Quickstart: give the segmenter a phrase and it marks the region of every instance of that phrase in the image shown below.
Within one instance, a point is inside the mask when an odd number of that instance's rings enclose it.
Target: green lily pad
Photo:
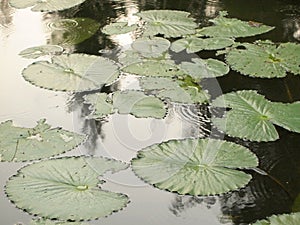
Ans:
[[[112,101],[106,93],[94,93],[96,94],[91,94],[84,96],[85,102],[86,103],[91,105],[90,109],[92,110],[91,116],[90,117],[94,119],[98,119],[110,114],[112,114],[114,111]]]
[[[233,69],[241,73],[241,74],[248,75],[252,77],[269,78],[276,78],[285,77],[289,71],[294,74],[300,75],[300,45],[293,43],[284,43],[277,46],[273,43],[269,41],[265,42],[260,41],[253,44],[246,43],[240,44],[235,48],[230,49],[226,56],[226,61],[231,67]]]
[[[133,31],[137,29],[137,25],[135,24],[130,26],[129,27],[127,22],[113,22],[115,23],[111,23],[103,27],[102,32],[108,35],[116,35],[128,33]]]
[[[127,66],[132,64],[142,62],[144,59],[139,53],[131,49],[120,53],[118,56],[118,62],[122,64],[123,66]]]
[[[184,140],[173,140],[148,147],[138,152],[137,158],[132,160],[132,167],[137,176],[158,188],[182,194],[199,195],[212,195],[224,193],[244,187],[251,179],[251,175],[237,169],[256,167],[258,164],[258,159],[253,153],[246,148],[237,144],[219,140],[211,139],[186,139]]]
[[[13,7],[18,9],[22,9],[30,7],[32,7],[31,10],[34,11],[54,11],[67,9],[73,7],[82,3],[86,1],[84,0],[63,0],[65,1],[57,0],[25,0],[27,1],[21,0],[9,0],[9,4]]]
[[[123,67],[122,70],[124,72],[141,76],[146,76],[165,77],[169,77],[180,76],[184,75],[184,72],[180,70],[178,66],[171,62],[162,60],[145,60],[141,62],[136,62],[127,66]]]
[[[300,212],[300,194],[298,194],[298,195],[294,201],[292,209],[293,212]]]
[[[39,218],[37,219],[33,219],[30,223],[30,225],[89,225],[88,223],[80,222],[67,222],[55,221]]]
[[[51,128],[51,126],[46,123],[45,119],[39,120],[36,126],[32,128],[16,127],[11,120],[4,122],[0,124],[0,161],[16,162],[34,160],[46,158],[63,153],[67,151],[71,150],[80,144],[86,139],[85,135],[76,134],[76,133],[59,128]]]
[[[39,61],[32,64],[23,70],[23,75],[26,80],[37,86],[47,89],[61,91],[66,91],[79,92],[100,89],[104,85],[113,82],[119,75],[118,66],[113,62],[103,57],[84,54],[73,54],[69,55],[65,55],[55,56],[52,58],[52,62],[44,61]]]
[[[153,96],[149,96],[139,91],[121,91],[123,92],[118,92],[114,93],[113,98],[113,104],[114,108],[118,110],[118,113],[123,114],[131,114],[137,117],[150,117],[159,119],[164,118],[167,112],[166,109],[165,104],[159,99]]]
[[[73,18],[71,19],[60,19],[50,23],[49,27],[50,27],[52,31],[50,40],[51,44],[56,45],[73,45],[78,44],[88,39],[94,35],[98,30],[100,26],[100,24],[96,21],[92,19],[88,18]]]
[[[260,220],[252,224],[253,225],[299,225],[300,223],[300,213],[294,213],[290,214],[274,215],[273,216],[266,218],[268,219]]]
[[[189,17],[190,13],[182,11],[170,10],[150,10],[144,11],[136,14],[141,17],[144,22],[145,20],[145,27],[144,36],[153,36],[159,34],[163,35],[166,37],[178,37],[190,34],[194,34],[196,31],[197,25],[194,21],[194,19]]]
[[[192,61],[194,63],[188,62],[182,62],[180,66],[183,71],[184,71],[191,76],[194,80],[199,81],[203,78],[213,78],[222,76],[227,74],[230,70],[227,64],[215,59],[207,59],[193,58]]]
[[[107,216],[125,207],[128,203],[128,197],[123,194],[111,192],[103,190],[98,186],[105,181],[98,179],[107,171],[116,172],[127,168],[126,164],[112,159],[108,159],[97,157],[85,157],[67,157],[39,162],[24,167],[18,171],[18,173],[10,178],[6,185],[6,193],[8,197],[18,208],[22,209],[31,214],[50,219],[54,219],[76,221],[89,220]]]
[[[132,48],[139,53],[144,57],[149,58],[157,58],[162,56],[162,54],[168,50],[171,44],[170,43],[167,39],[162,38],[158,37],[153,37],[151,38],[144,38],[138,39],[132,43]]]
[[[234,42],[232,39],[228,38],[217,37],[215,38],[202,38],[192,37],[188,37],[186,38],[180,39],[173,42],[170,49],[175,52],[179,52],[184,50],[188,53],[193,53],[198,52],[204,50],[216,50],[224,48],[232,45]]]
[[[268,26],[258,22],[252,21],[247,21],[249,22],[238,20],[240,19],[232,18],[228,18],[224,17],[227,16],[227,12],[223,11],[221,11],[220,13],[219,11],[219,16],[209,21],[215,25],[211,26],[205,27],[198,30],[197,34],[212,37],[221,37],[225,38],[226,37],[233,38],[253,36],[271,31],[275,27]]]
[[[43,45],[39,46],[31,47],[21,51],[19,54],[21,57],[31,59],[35,59],[42,56],[60,54],[58,53],[62,53],[64,49],[60,46],[56,45]]]
[[[288,130],[300,133],[300,102],[296,102],[288,104],[273,102],[266,100],[263,95],[259,95],[256,91],[248,90],[244,90],[225,94],[214,100],[212,104],[215,107],[229,107],[230,109],[222,118],[216,117],[212,118],[212,122],[216,127],[230,136],[242,138],[254,141],[273,141],[278,139],[279,137],[275,127],[273,124],[283,127]]]

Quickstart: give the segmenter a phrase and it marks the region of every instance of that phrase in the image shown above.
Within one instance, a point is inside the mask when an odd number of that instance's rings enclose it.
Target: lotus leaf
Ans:
[[[239,169],[254,167],[258,166],[258,160],[256,156],[245,147],[225,141],[213,139],[186,139],[182,140],[173,140],[150,146],[138,152],[137,158],[132,160],[132,168],[137,175],[146,182],[152,184],[157,188],[167,190],[181,194],[200,195],[213,195],[223,193],[243,187],[250,181],[251,175],[247,174]]]
[[[232,45],[234,42],[232,39],[228,38],[223,38],[219,37],[213,38],[202,38],[192,37],[188,37],[186,38],[180,39],[173,42],[171,46],[171,50],[175,52],[179,52],[184,50],[188,53],[193,53],[198,52],[202,50],[215,50],[224,48]]]
[[[170,10],[147,10],[149,11],[144,11],[137,14],[139,16],[140,16],[145,23],[145,27],[144,36],[153,36],[159,34],[163,35],[166,37],[179,37],[184,35],[191,34],[195,33],[197,25],[194,21],[194,19],[189,17],[190,13],[182,11]]]
[[[269,217],[266,219],[258,221],[252,224],[253,225],[299,225],[300,223],[300,213],[293,213],[291,214],[274,215],[270,217]]]
[[[115,23],[111,23],[103,27],[102,32],[108,35],[116,35],[128,33],[133,31],[137,29],[137,25],[133,25],[129,26],[127,22],[113,22]]]
[[[47,220],[48,219],[37,218],[39,219],[33,219],[30,223],[30,225],[88,225],[87,223],[81,222],[63,222]]]
[[[85,140],[85,135],[76,134],[76,133],[59,128],[52,128],[48,125],[44,119],[41,119],[34,128],[29,128],[19,127],[13,126],[13,122],[9,120],[0,124],[0,157],[1,161],[5,161],[14,162],[34,160],[41,159],[60,154],[67,151],[71,150],[80,144]]]
[[[108,84],[115,80],[119,76],[118,66],[113,62],[103,57],[84,54],[72,54],[68,55],[53,56],[51,63],[47,61],[39,61],[32,64],[23,70],[23,75],[26,80],[37,86],[47,89],[61,91],[66,91],[79,92],[100,89],[103,85]]]
[[[242,21],[235,18],[228,18],[224,17],[227,16],[227,12],[221,11],[218,17],[215,18],[209,21],[215,25],[202,28],[197,32],[199,35],[203,35],[211,37],[220,37],[224,38],[227,37],[232,38],[243,37],[254,36],[256,35],[265,33],[274,29],[274,27],[268,26],[258,22],[252,21]]]
[[[170,42],[166,39],[158,37],[155,37],[151,38],[142,38],[138,39],[132,43],[132,48],[139,53],[144,57],[152,58],[156,58],[161,57],[163,53],[167,51],[170,46]]]
[[[126,164],[112,159],[108,159],[97,157],[82,157],[67,157],[44,161],[28,165],[20,169],[17,174],[11,177],[6,185],[6,193],[9,199],[19,208],[25,210],[29,213],[43,217],[43,218],[75,221],[89,220],[107,216],[125,207],[129,201],[126,195],[103,190],[98,186],[105,181],[98,179],[107,171],[116,172],[127,168]]]
[[[223,95],[214,100],[212,104],[215,107],[227,107],[231,109],[221,118],[217,117],[212,118],[213,124],[219,129],[225,132],[230,136],[242,138],[254,141],[273,141],[278,139],[279,137],[275,127],[273,124],[283,127],[288,130],[300,133],[300,102],[296,102],[288,104],[269,101],[255,91],[249,90],[245,90],[243,91],[232,92]]]
[[[300,45],[293,43],[284,43],[277,46],[273,43],[269,41],[265,42],[260,41],[253,44],[247,43],[239,44],[238,47],[230,49],[226,56],[227,63],[231,66],[231,68],[241,73],[241,74],[248,75],[252,77],[269,78],[276,78],[285,77],[289,71],[294,74],[300,75]]]
[[[91,94],[84,96],[85,100],[85,103],[90,104],[91,104],[91,109],[90,107],[91,111],[92,109],[91,118],[96,119],[98,119],[105,116],[113,113],[114,111],[112,103],[112,100],[110,100],[108,94],[104,93],[94,93],[96,94]]]
[[[33,59],[35,59],[42,56],[60,54],[58,53],[62,53],[64,49],[60,46],[56,45],[43,45],[39,46],[31,47],[21,51],[21,52],[18,54],[24,58]]]
[[[82,3],[86,1],[84,0],[63,0],[65,1],[57,0],[25,0],[27,1],[21,0],[9,0],[9,3],[12,7],[20,9],[26,8],[28,7],[32,7],[31,11],[54,11],[67,9],[73,7]]]

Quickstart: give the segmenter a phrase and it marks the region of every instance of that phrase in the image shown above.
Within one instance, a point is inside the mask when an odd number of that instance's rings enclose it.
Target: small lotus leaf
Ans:
[[[100,24],[96,21],[92,19],[88,18],[74,18],[70,19],[60,19],[50,23],[49,27],[50,27],[52,31],[50,40],[51,44],[56,45],[64,45],[66,46],[78,44],[88,39],[94,35],[96,33],[100,26]]]
[[[6,192],[8,197],[18,208],[22,209],[31,214],[37,215],[49,219],[57,219],[65,221],[76,221],[89,220],[107,216],[121,209],[127,205],[129,199],[126,195],[103,190],[98,186],[105,181],[99,180],[99,176],[103,175],[107,171],[116,172],[127,168],[126,164],[112,159],[108,159],[97,157],[85,157],[67,157],[39,162],[24,167],[18,171],[18,173],[10,178],[6,185]]]
[[[198,52],[202,50],[215,50],[224,48],[232,45],[234,42],[232,39],[228,38],[217,37],[215,38],[202,38],[192,37],[189,37],[181,39],[174,41],[171,46],[171,50],[175,52],[179,52],[184,50],[188,53],[193,53]]]
[[[99,89],[104,85],[110,83],[116,79],[119,75],[118,66],[113,62],[103,57],[84,54],[73,54],[67,55],[54,56],[51,63],[47,61],[41,61],[33,63],[23,70],[23,75],[25,79],[35,85],[46,89],[62,91],[67,91],[78,92]]]
[[[71,150],[80,144],[85,140],[85,135],[76,134],[76,133],[59,128],[52,128],[48,125],[44,119],[41,119],[34,128],[29,128],[19,127],[13,126],[13,121],[7,121],[0,124],[0,157],[1,161],[5,161],[14,162],[34,160],[45,158],[63,153],[64,152]]]
[[[300,75],[300,45],[293,43],[284,43],[277,46],[273,42],[267,41],[269,42],[257,42],[254,44],[245,43],[241,44],[236,48],[231,49],[226,56],[226,59],[231,68],[241,73],[241,74],[248,75],[252,77],[269,78],[276,78],[285,77],[289,71],[294,74]]]
[[[162,34],[166,37],[179,37],[184,35],[191,34],[195,33],[197,25],[194,21],[194,19],[189,17],[190,13],[182,11],[170,10],[150,10],[144,11],[136,14],[141,17],[144,22],[145,20],[145,27],[144,36],[153,36],[158,34]]]
[[[133,50],[130,49],[120,53],[120,55],[118,57],[118,62],[122,64],[123,66],[127,66],[136,63],[141,62],[143,61],[143,57],[137,52]]]
[[[291,214],[286,214],[276,215],[272,215],[272,216],[267,218],[267,219],[257,221],[251,225],[299,225],[300,223],[300,213],[293,213]]]
[[[137,29],[137,25],[134,24],[134,25],[129,26],[127,22],[113,22],[115,23],[111,23],[103,27],[102,32],[108,35],[116,35],[128,33],[133,31]]]
[[[156,188],[167,190],[181,194],[200,195],[213,195],[223,193],[243,187],[250,181],[251,175],[247,174],[242,171],[235,169],[240,169],[254,167],[258,166],[258,159],[253,153],[246,148],[237,144],[219,140],[211,139],[187,139],[183,140],[173,140],[150,146],[138,152],[137,158],[132,160],[132,167],[135,173],[142,179],[148,183],[153,184]]]
[[[9,0],[9,4],[13,7],[16,8],[21,9],[29,7],[34,7],[30,10],[35,11],[54,11],[67,9],[73,7],[82,3],[87,0],[63,0],[65,1],[57,0],[13,0]]]
[[[60,54],[58,53],[62,53],[64,49],[60,46],[56,45],[43,45],[39,46],[31,47],[21,51],[19,54],[21,57],[31,59],[35,59],[42,56]]]
[[[132,43],[132,48],[139,53],[144,57],[149,58],[156,58],[161,57],[163,53],[167,51],[170,46],[170,42],[166,39],[158,37],[155,37],[151,38],[142,38],[138,39]]]
[[[229,67],[224,63],[218,60],[214,59],[206,59],[194,58],[192,59],[193,63],[189,62],[182,62],[180,66],[183,71],[184,71],[191,76],[194,80],[199,81],[203,78],[213,78],[225,75],[226,74],[230,71]]]
[[[227,37],[232,38],[243,37],[254,36],[256,35],[265,33],[273,29],[274,29],[274,27],[268,26],[258,22],[252,21],[247,21],[249,22],[239,20],[235,18],[226,18],[227,13],[223,11],[221,11],[219,16],[214,19],[210,20],[214,25],[212,26],[205,27],[201,29],[197,32],[199,35],[203,35],[211,37]]]
[[[109,96],[105,93],[94,93],[96,94],[91,94],[84,96],[85,100],[85,103],[93,105],[91,106],[91,110],[92,108],[91,118],[96,119],[100,118],[113,113],[114,111],[112,102],[109,98]]]
[[[123,91],[121,92],[115,92],[113,96],[113,105],[115,109],[117,109],[120,114],[131,114],[137,117],[150,117],[159,119],[163,118],[166,114],[166,110],[165,105],[161,100],[153,96],[149,96],[139,91]]]
[[[273,102],[266,100],[263,95],[258,95],[256,91],[246,90],[240,91],[228,93],[221,96],[216,99],[212,103],[214,107],[227,107],[231,108],[222,118],[216,117],[212,118],[213,124],[221,130],[225,132],[230,136],[242,138],[254,141],[273,141],[279,138],[278,134],[273,124],[283,127],[288,130],[300,133],[300,102],[296,102],[288,104]]]

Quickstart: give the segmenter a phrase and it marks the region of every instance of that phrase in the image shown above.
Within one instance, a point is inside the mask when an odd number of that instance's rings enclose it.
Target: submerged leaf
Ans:
[[[23,70],[23,75],[26,80],[37,86],[51,90],[66,91],[79,92],[100,89],[103,85],[108,84],[115,80],[119,76],[118,66],[113,62],[103,57],[83,54],[72,54],[70,55],[66,55],[54,56],[51,63],[47,61],[41,61],[33,63]]]
[[[65,1],[57,0],[9,0],[9,4],[13,7],[16,8],[21,9],[29,7],[34,7],[30,10],[35,11],[54,11],[67,9],[73,7],[82,3],[87,0],[63,0]]]
[[[132,167],[135,173],[142,179],[158,188],[167,190],[181,194],[200,195],[211,195],[225,193],[245,186],[251,180],[251,175],[247,174],[242,171],[235,169],[240,169],[254,167],[258,166],[258,160],[256,156],[246,148],[237,144],[219,140],[211,139],[186,139],[184,140],[173,140],[159,144],[152,145],[138,152],[137,158],[132,160]]]
[[[163,53],[167,51],[170,46],[170,42],[166,39],[158,37],[154,37],[152,38],[142,38],[138,39],[132,43],[132,48],[139,53],[144,57],[153,58],[157,58],[161,56],[162,56]]]
[[[108,35],[116,35],[128,33],[133,31],[137,29],[137,25],[133,25],[129,26],[127,22],[113,22],[115,23],[111,23],[103,27],[102,32]]]
[[[166,37],[178,37],[189,34],[192,34],[196,32],[195,30],[197,25],[194,21],[194,19],[189,17],[190,13],[182,11],[170,10],[147,10],[149,11],[144,11],[137,14],[139,16],[146,22],[145,27],[144,36],[153,36],[158,34],[162,34]]]
[[[294,213],[290,214],[274,215],[273,216],[266,218],[268,219],[260,220],[252,224],[253,225],[299,225],[300,223],[300,213]]]
[[[286,76],[288,71],[294,74],[300,75],[300,45],[293,43],[284,43],[277,46],[273,43],[269,41],[267,42],[260,42],[253,44],[246,43],[240,44],[235,48],[230,49],[226,56],[226,60],[231,67],[242,74],[252,76],[250,77],[273,78],[278,78]]]
[[[71,150],[80,144],[85,140],[85,135],[76,134],[76,133],[58,128],[52,128],[48,125],[44,119],[38,121],[38,124],[33,128],[29,128],[19,127],[13,126],[12,121],[7,121],[0,124],[0,157],[1,161],[5,161],[14,162],[34,160],[41,159],[60,154],[67,151]]]
[[[62,53],[64,49],[60,46],[56,45],[43,45],[39,46],[31,47],[21,51],[19,54],[21,57],[31,59],[35,59],[42,56],[50,55],[54,55],[60,53]]]
[[[202,28],[197,32],[199,35],[203,35],[211,37],[228,37],[232,38],[243,37],[254,36],[256,35],[265,33],[275,28],[273,27],[268,26],[257,22],[249,21],[248,22],[239,20],[235,18],[226,18],[227,13],[222,11],[221,11],[219,16],[214,19],[210,20],[210,21],[215,25]]]
[[[7,183],[6,188],[6,192],[8,197],[18,208],[22,209],[31,214],[37,215],[49,219],[53,219],[77,221],[94,219],[107,216],[125,207],[128,202],[128,197],[123,194],[110,192],[102,189],[98,186],[104,181],[99,180],[99,176],[103,175],[107,171],[116,172],[127,168],[126,164],[115,160],[96,157],[66,157],[62,158],[43,161],[26,166],[19,170],[17,174],[11,177]]]
[[[230,136],[244,138],[253,141],[273,141],[279,138],[278,134],[273,124],[283,127],[288,130],[300,133],[300,102],[290,103],[292,104],[276,103],[272,102],[265,99],[264,96],[260,95],[255,91],[245,90],[225,94],[217,98],[212,103],[214,107],[229,107],[230,109],[222,118],[216,117],[212,118],[213,124],[219,129],[225,132]]]

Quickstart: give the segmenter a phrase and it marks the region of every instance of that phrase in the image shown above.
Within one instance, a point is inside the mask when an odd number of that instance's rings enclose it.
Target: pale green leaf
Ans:
[[[29,225],[89,225],[88,223],[80,222],[65,222],[49,220],[40,218],[36,219],[33,219],[30,223]]]
[[[90,110],[91,109],[92,110],[91,114],[91,118],[96,119],[100,118],[113,113],[114,111],[112,103],[112,101],[106,93],[94,93],[96,94],[91,94],[84,96],[85,100],[85,103],[90,104],[91,104]]]
[[[129,26],[127,22],[113,22],[103,27],[102,32],[108,35],[114,35],[125,34],[133,31],[137,29],[137,25],[136,24]]]
[[[211,139],[186,139],[184,140],[173,140],[148,147],[138,152],[137,158],[132,160],[132,168],[137,175],[146,182],[151,184],[158,188],[182,194],[199,195],[212,195],[224,193],[244,187],[251,180],[251,175],[237,169],[250,168],[258,166],[258,159],[253,153],[246,148],[237,144],[219,140]]]
[[[21,57],[31,59],[35,59],[42,56],[60,54],[58,53],[62,53],[64,49],[60,46],[56,45],[40,45],[42,46],[37,46],[28,48],[21,51],[19,54]]]
[[[52,58],[52,62],[44,61],[35,62],[23,70],[23,75],[25,79],[35,85],[46,89],[62,91],[66,91],[79,92],[100,89],[103,85],[108,84],[115,80],[119,76],[118,66],[113,62],[103,57],[83,54],[73,54],[69,55],[65,55],[55,56]]]
[[[121,209],[127,205],[128,201],[128,197],[123,194],[111,192],[103,190],[99,186],[103,181],[98,179],[107,171],[114,172],[128,168],[126,164],[112,159],[108,159],[97,157],[85,157],[68,157],[38,162],[24,167],[18,171],[18,173],[10,178],[6,185],[6,193],[8,197],[18,208],[22,209],[31,214],[50,219],[69,220],[74,221],[89,220],[107,216]]]
[[[144,28],[145,30],[143,36],[153,36],[159,34],[163,35],[166,37],[178,37],[189,34],[192,34],[196,32],[195,30],[197,25],[194,21],[194,19],[189,17],[190,13],[182,11],[170,10],[147,10],[149,11],[144,11],[137,14],[139,16],[140,16],[145,23]]]
[[[167,51],[170,46],[170,42],[166,39],[158,37],[154,37],[150,38],[142,38],[138,39],[132,43],[132,48],[139,53],[144,57],[149,58],[156,58],[161,57],[163,53]]]
[[[263,220],[260,220],[252,224],[253,225],[299,225],[300,223],[300,213],[290,213],[292,214],[288,214],[274,215]]]
[[[85,135],[81,135],[76,133],[59,128],[52,128],[48,125],[44,119],[38,121],[36,126],[32,128],[18,127],[14,126],[12,121],[7,121],[0,124],[0,157],[1,161],[5,161],[14,162],[34,160],[46,158],[71,150],[80,144],[85,140]]]

